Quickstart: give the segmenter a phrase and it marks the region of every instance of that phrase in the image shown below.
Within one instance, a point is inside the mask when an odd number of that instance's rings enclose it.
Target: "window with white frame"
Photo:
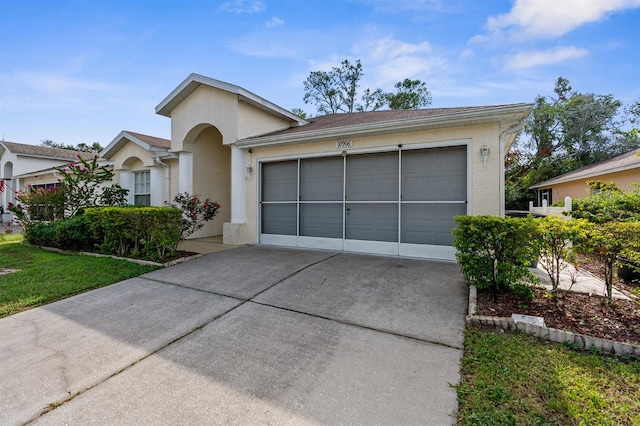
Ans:
[[[150,171],[142,171],[138,172],[134,172],[134,205],[150,205],[151,198],[150,179]]]

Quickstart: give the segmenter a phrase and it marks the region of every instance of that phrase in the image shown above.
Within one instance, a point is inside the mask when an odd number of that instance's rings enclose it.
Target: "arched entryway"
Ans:
[[[198,194],[203,198],[209,198],[218,202],[221,206],[218,216],[211,222],[207,223],[203,229],[192,236],[193,238],[223,235],[223,224],[230,221],[231,215],[231,149],[223,144],[223,136],[216,127],[206,124],[202,124],[193,128],[186,136],[183,146],[184,151],[192,154],[192,194]]]
[[[2,171],[3,187],[3,191],[0,195],[0,201],[4,212],[8,211],[8,203],[14,203],[15,199],[14,191],[13,174],[13,166],[12,162],[7,162],[4,166]]]

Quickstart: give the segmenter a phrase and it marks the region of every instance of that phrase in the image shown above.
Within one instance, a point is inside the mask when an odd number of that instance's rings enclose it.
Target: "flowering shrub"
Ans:
[[[72,217],[82,213],[85,208],[97,206],[121,206],[126,204],[126,196],[129,191],[116,184],[108,186],[104,184],[113,178],[113,173],[104,166],[99,166],[97,156],[88,162],[78,154],[78,162],[55,168],[61,176],[57,184],[47,188],[29,188],[16,194],[17,204],[9,204],[9,209],[18,219],[24,227],[43,221],[47,222]]]
[[[204,200],[200,199],[198,194],[191,195],[187,192],[176,194],[172,203],[165,201],[165,205],[169,205],[178,208],[183,211],[182,220],[182,238],[185,238],[202,228],[205,222],[213,220],[218,213],[221,206],[215,201],[213,201],[208,198]]]
[[[98,157],[93,157],[91,161],[86,160],[78,153],[78,162],[74,163],[70,163],[63,167],[55,167],[61,176],[60,181],[60,185],[65,196],[65,204],[68,217],[72,217],[81,212],[84,208],[96,206],[104,206],[125,205],[128,191],[122,188],[118,185],[104,186],[105,182],[112,180],[113,176],[113,172],[109,170],[104,166],[98,166]]]
[[[41,221],[53,221],[64,217],[65,203],[65,196],[59,185],[46,188],[42,187],[34,189],[30,187],[24,191],[17,191],[16,196],[17,204],[9,203],[8,207],[9,211],[15,215],[20,222],[22,226],[28,226],[29,224]]]

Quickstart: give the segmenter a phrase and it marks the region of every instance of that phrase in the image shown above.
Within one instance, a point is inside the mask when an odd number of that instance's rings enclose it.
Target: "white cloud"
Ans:
[[[234,0],[221,4],[220,10],[237,13],[254,13],[263,11],[266,7],[263,1],[259,0]]]
[[[274,28],[279,26],[284,25],[284,20],[278,17],[273,16],[270,20],[266,22],[266,27],[269,28]]]
[[[520,52],[508,60],[505,66],[510,69],[525,69],[543,65],[547,65],[559,63],[569,60],[583,57],[589,54],[589,50],[574,47],[572,46],[565,46],[561,47],[557,47],[553,49],[544,51],[530,51]]]
[[[374,42],[376,43],[372,46],[372,58],[394,58],[402,56],[424,53],[431,53],[432,48],[429,42],[424,42],[413,44],[404,42],[390,38],[384,38]]]
[[[494,34],[503,31],[508,31],[510,35],[518,39],[547,38],[555,38],[567,33],[582,25],[604,19],[610,14],[619,11],[640,7],[640,0],[516,0],[512,9],[509,13],[503,14],[488,18],[487,25],[489,32]]]
[[[474,56],[474,51],[471,49],[467,49],[469,48],[465,49],[460,53],[460,59],[465,59]]]

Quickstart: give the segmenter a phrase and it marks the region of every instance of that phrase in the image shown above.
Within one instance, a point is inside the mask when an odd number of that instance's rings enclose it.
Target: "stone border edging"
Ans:
[[[640,359],[640,346],[571,332],[548,327],[543,327],[528,323],[515,322],[512,318],[504,317],[479,316],[475,314],[477,309],[477,290],[474,285],[470,285],[469,296],[468,314],[465,321],[469,324],[480,325],[488,325],[511,331],[520,331],[550,341],[564,344],[568,344],[581,350],[598,349],[605,353],[620,356],[633,356]]]
[[[196,259],[205,255],[201,253],[173,260],[165,263],[161,263],[139,259],[128,258],[91,252],[78,252],[43,246],[33,246],[44,250],[64,254],[76,254],[94,257],[106,257],[118,260],[124,260],[133,263],[145,266],[157,266],[168,267]]]

